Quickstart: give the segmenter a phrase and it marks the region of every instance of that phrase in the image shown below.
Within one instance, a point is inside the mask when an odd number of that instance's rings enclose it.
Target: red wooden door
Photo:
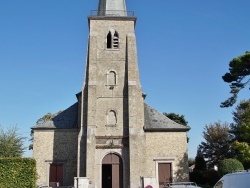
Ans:
[[[171,169],[171,163],[159,163],[158,166],[158,174],[159,188],[163,188],[164,184],[172,182]]]
[[[59,185],[62,186],[63,184],[63,165],[61,164],[51,164],[50,167],[49,182],[49,186],[56,187],[58,182],[59,182]]]

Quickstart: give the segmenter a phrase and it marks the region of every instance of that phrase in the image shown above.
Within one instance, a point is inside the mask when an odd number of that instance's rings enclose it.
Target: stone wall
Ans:
[[[86,175],[92,183],[92,186],[100,186],[101,182],[100,176],[101,166],[100,166],[103,155],[103,151],[107,153],[105,149],[96,148],[100,143],[95,137],[112,137],[114,136],[125,137],[129,135],[128,126],[129,128],[128,117],[128,76],[131,72],[135,73],[132,75],[138,75],[138,69],[128,72],[127,68],[127,64],[132,63],[127,61],[127,35],[130,33],[134,34],[134,20],[123,18],[124,20],[98,18],[89,18],[89,24],[90,30],[86,74],[88,78],[86,83],[88,95],[84,99],[84,103],[87,104],[87,111],[86,124],[82,125],[82,128],[87,127],[85,132],[83,132],[83,137],[87,138],[86,147],[87,152],[86,157]],[[107,48],[107,36],[109,32],[114,32],[115,30],[119,36],[119,49]],[[118,149],[120,152],[115,149],[108,149],[109,152],[116,152],[120,154],[124,161],[125,166],[129,164],[128,149]],[[109,77],[110,72],[114,72],[116,76],[116,80],[110,86]],[[129,178],[129,169],[126,169],[124,175],[125,184],[127,185]],[[139,85],[139,78],[135,76],[132,77],[137,79],[133,80]],[[133,53],[136,53],[136,47],[134,43],[133,46]],[[112,110],[111,119],[109,115]],[[137,58],[136,62],[132,62],[137,64]],[[140,126],[142,129],[143,125]]]
[[[76,172],[77,146],[77,142],[78,130],[76,129],[72,130],[72,129],[43,130],[35,129],[34,132],[34,140],[33,151],[34,155],[33,156],[36,161],[37,165],[37,170],[38,178],[37,183],[40,184],[48,185],[49,179],[49,168],[50,164],[54,163],[63,164],[64,181],[64,185],[74,185],[74,179],[77,175]]]
[[[158,175],[157,168],[158,163],[162,162],[171,163],[172,169],[172,173],[173,181],[188,181],[189,178],[188,173],[188,167],[187,144],[187,139],[186,132],[146,132],[146,151],[147,161],[145,166],[147,166],[147,170],[145,176],[146,177],[156,177],[158,182]]]

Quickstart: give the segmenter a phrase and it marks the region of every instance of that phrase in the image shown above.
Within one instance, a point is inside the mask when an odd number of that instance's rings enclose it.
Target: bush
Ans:
[[[219,174],[216,170],[210,169],[212,170],[209,170],[205,171],[204,176],[205,181],[206,179],[206,184],[210,185],[211,186],[215,185],[218,180],[220,179]]]
[[[194,171],[189,174],[190,176],[190,181],[200,185],[206,185],[211,186],[215,185],[215,184],[220,178],[218,172],[214,170],[207,170],[203,171],[199,170],[195,170],[197,171]]]
[[[189,174],[190,176],[190,180],[191,182],[195,182],[197,184],[206,184],[206,180],[204,178],[204,173],[205,171],[200,170],[196,170],[194,171]]]
[[[244,168],[241,162],[235,159],[224,159],[224,160],[220,162],[218,167],[219,173],[222,177],[224,175],[232,172],[244,170]]]
[[[0,184],[1,188],[14,188],[12,187],[19,188],[35,188],[36,186],[36,164],[34,159],[24,158],[0,158]]]

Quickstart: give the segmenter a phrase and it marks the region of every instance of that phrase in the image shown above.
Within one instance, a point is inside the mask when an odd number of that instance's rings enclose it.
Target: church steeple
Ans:
[[[126,5],[125,0],[99,0],[98,13],[99,16],[127,16],[126,7]]]

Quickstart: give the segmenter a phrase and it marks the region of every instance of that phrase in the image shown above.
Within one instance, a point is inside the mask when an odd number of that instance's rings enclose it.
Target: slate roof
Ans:
[[[144,116],[145,120],[144,125],[144,130],[148,132],[185,132],[191,129],[190,128],[190,127],[179,124],[171,120],[167,117],[150,106],[148,104],[144,103]],[[74,129],[78,128],[77,122],[78,112],[78,102],[71,106],[54,117],[50,120],[36,125],[36,126],[32,127],[32,129],[56,129],[54,128],[61,129]]]
[[[190,127],[179,124],[173,121],[167,117],[150,106],[148,104],[144,103],[144,115],[145,121],[144,126],[144,130],[150,132],[185,132],[190,130]]]
[[[67,129],[73,129],[78,128],[77,122],[78,112],[78,102],[77,102],[65,110],[61,112],[50,120],[51,121],[46,121],[40,124],[35,125],[37,126],[31,127],[34,129],[52,129],[56,128]]]

